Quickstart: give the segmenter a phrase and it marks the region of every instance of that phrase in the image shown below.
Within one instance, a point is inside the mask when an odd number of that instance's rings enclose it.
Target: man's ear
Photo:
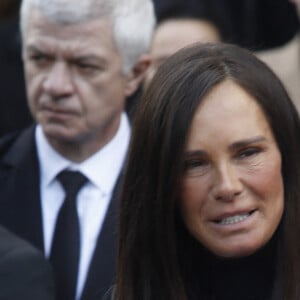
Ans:
[[[150,54],[144,54],[140,56],[138,60],[132,68],[127,75],[127,81],[125,89],[125,93],[126,97],[128,97],[132,95],[138,88],[140,84],[143,80],[146,74],[146,72],[151,62],[151,59]]]

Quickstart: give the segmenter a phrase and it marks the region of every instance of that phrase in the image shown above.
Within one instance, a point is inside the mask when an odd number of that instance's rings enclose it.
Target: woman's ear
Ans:
[[[144,79],[148,68],[150,66],[151,60],[150,54],[144,54],[140,56],[138,60],[129,72],[128,71],[127,77],[127,81],[125,89],[125,93],[126,97],[131,96],[138,88],[141,83]]]

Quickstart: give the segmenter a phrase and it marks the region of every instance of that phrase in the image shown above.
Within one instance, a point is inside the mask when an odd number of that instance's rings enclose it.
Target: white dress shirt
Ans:
[[[76,295],[76,299],[79,298],[83,290],[89,266],[96,244],[98,235],[100,231],[109,205],[113,190],[121,170],[127,152],[130,136],[130,128],[128,119],[125,113],[123,113],[118,131],[112,140],[99,151],[83,162],[79,164],[69,161],[58,153],[48,142],[44,134],[40,125],[37,126],[35,134],[37,146],[38,158],[40,163],[41,185],[41,200],[44,240],[45,255],[49,258],[57,216],[65,196],[65,192],[56,177],[60,172],[66,168],[82,172],[89,180],[79,192],[77,198],[77,209],[79,217],[81,238],[79,268]]]

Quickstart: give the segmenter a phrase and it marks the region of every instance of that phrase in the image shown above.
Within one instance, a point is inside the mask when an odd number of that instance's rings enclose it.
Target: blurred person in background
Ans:
[[[256,55],[262,60],[269,65],[269,66],[278,76],[281,80],[285,86],[291,98],[295,104],[300,113],[300,54],[300,38],[298,33],[292,39],[282,46],[267,50],[261,51],[255,51]]]
[[[213,24],[215,24],[221,34],[222,41],[233,43],[246,48],[256,53],[260,59],[267,63],[283,82],[290,96],[300,112],[300,85],[298,84],[300,76],[299,66],[300,64],[300,44],[298,32],[299,28],[299,23],[298,14],[300,5],[298,0],[212,0],[208,1],[190,0],[154,0],[158,22],[171,16],[190,15],[198,16],[201,20],[204,11],[209,16]],[[178,27],[178,35],[180,38],[180,32]],[[296,10],[293,4],[296,4]]]
[[[256,52],[259,58],[269,65],[273,71],[277,74],[284,84],[290,96],[294,102],[299,112],[300,112],[300,49],[299,24],[298,29],[294,35],[286,42],[282,45],[277,46],[271,49],[264,50]],[[292,2],[295,6],[295,9],[300,17],[300,0],[290,0],[289,4],[287,0],[287,5],[291,5]],[[286,28],[288,29],[286,24],[283,24],[283,29]]]
[[[193,43],[200,42],[206,43],[209,42],[218,42],[222,40],[217,26],[208,20],[204,19],[188,17],[179,17],[167,19],[159,23],[156,27],[151,45],[150,52],[152,57],[152,61],[150,67],[147,72],[145,80],[147,86],[152,79],[158,68],[166,59],[180,49]]]
[[[165,60],[168,57],[180,49],[195,42],[218,42],[222,40],[224,35],[223,28],[229,26],[224,26],[225,19],[212,7],[208,1],[187,2],[176,0],[175,1],[169,2],[164,1],[155,3],[157,22],[152,41],[150,51],[152,58],[152,62],[146,76],[145,84],[148,85],[158,68]]]
[[[299,20],[295,9],[292,3],[288,0],[194,0],[154,0],[155,9],[158,21],[172,15],[174,16],[183,13],[187,15],[200,15],[204,7],[208,8],[211,16],[214,16],[214,23],[216,23],[222,34],[222,39],[227,42],[233,43],[252,50],[265,50],[281,46],[291,40],[298,31],[299,27]]]

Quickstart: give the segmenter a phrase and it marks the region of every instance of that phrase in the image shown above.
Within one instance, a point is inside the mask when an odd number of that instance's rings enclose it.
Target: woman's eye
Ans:
[[[187,159],[184,163],[184,170],[185,176],[192,177],[196,177],[204,175],[208,170],[209,168],[209,161],[204,159]]]
[[[239,152],[237,156],[242,159],[244,158],[248,158],[256,155],[261,152],[261,149],[260,148],[252,147],[250,148],[244,149],[240,151]]]
[[[206,160],[200,159],[189,159],[184,162],[184,170],[187,172],[201,172],[208,166],[208,162]]]

